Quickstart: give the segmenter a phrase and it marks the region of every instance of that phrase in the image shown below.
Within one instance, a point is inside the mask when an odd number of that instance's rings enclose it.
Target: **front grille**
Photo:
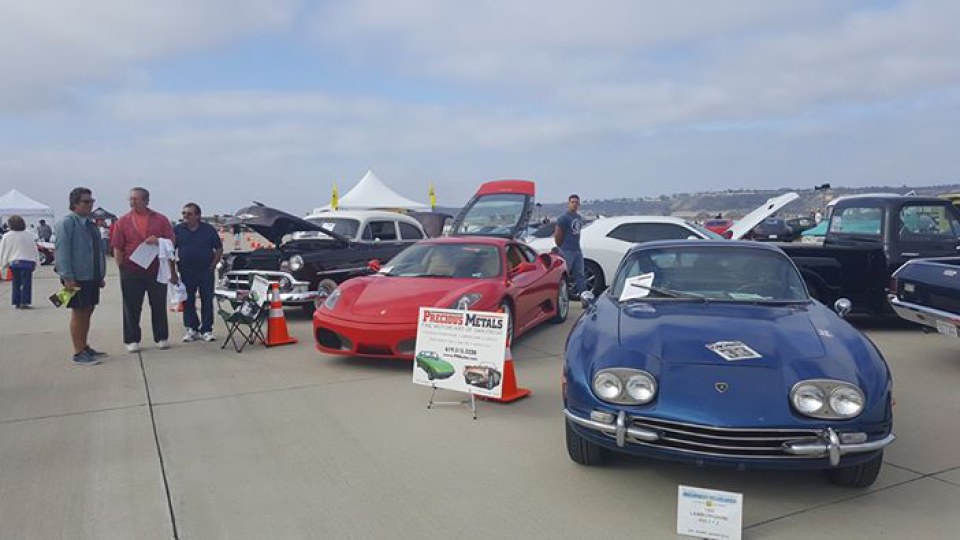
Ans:
[[[630,417],[631,426],[656,431],[661,435],[659,440],[652,442],[630,440],[630,442],[692,454],[738,458],[754,458],[765,459],[786,458],[795,459],[800,457],[783,451],[784,443],[805,440],[820,441],[820,431],[815,429],[756,429],[722,428],[690,424],[639,417]]]
[[[386,345],[372,344],[359,344],[357,348],[357,354],[380,355],[393,355],[392,351],[390,347]]]
[[[330,349],[350,350],[353,344],[344,336],[323,327],[316,329],[316,339],[319,344]]]
[[[400,354],[414,354],[415,351],[416,341],[415,339],[411,339],[400,342],[397,346],[397,352]]]
[[[235,272],[231,271],[226,273],[224,281],[224,285],[227,290],[243,292],[248,292],[251,288],[255,274],[272,282],[278,282],[280,285],[279,290],[282,292],[290,292],[293,288],[293,284],[287,274],[276,272],[253,272],[247,271]]]

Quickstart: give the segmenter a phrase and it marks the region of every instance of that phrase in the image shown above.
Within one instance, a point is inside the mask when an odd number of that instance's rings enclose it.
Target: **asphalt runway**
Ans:
[[[160,352],[147,340],[141,354],[126,354],[121,340],[119,283],[114,267],[94,319],[91,344],[111,354],[100,367],[71,365],[66,311],[53,308],[45,298],[60,287],[51,267],[38,270],[33,310],[15,311],[9,304],[10,284],[0,283],[0,537],[7,538],[581,538],[675,538],[678,484],[744,493],[744,538],[956,538],[960,523],[956,502],[960,495],[960,341],[890,322],[854,321],[881,347],[894,373],[896,443],[888,448],[879,480],[866,491],[833,486],[819,473],[736,471],[621,457],[600,468],[579,467],[566,456],[560,393],[561,350],[578,306],[565,326],[546,325],[517,340],[514,354],[520,382],[535,394],[511,405],[480,403],[476,422],[462,406],[426,410],[430,389],[412,385],[410,362],[335,358],[319,354],[312,345],[310,320],[298,310],[286,310],[290,330],[301,342],[281,348],[250,347],[240,355],[215,343],[182,343],[179,315],[170,313],[173,349]],[[145,336],[151,335],[145,312]]]

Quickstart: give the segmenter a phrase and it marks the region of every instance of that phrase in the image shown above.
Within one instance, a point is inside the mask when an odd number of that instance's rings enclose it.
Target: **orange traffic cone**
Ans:
[[[500,397],[488,396],[482,396],[482,399],[504,403],[509,403],[515,401],[532,394],[532,390],[518,386],[514,368],[514,363],[509,342],[506,347],[502,388],[502,392]]]
[[[271,299],[270,310],[268,320],[268,327],[267,338],[265,344],[268,347],[297,343],[297,339],[288,334],[285,318],[279,292],[279,285],[276,281],[271,283]]]

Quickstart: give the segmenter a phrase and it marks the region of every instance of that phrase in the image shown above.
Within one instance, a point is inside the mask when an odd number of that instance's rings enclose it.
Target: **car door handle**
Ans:
[[[915,257],[920,256],[920,253],[915,253],[912,252],[908,253],[901,253],[901,256],[906,257]]]

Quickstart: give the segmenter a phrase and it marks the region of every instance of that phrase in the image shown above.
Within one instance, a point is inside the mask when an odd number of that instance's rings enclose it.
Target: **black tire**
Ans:
[[[570,420],[566,420],[565,424],[566,440],[566,444],[569,457],[576,463],[587,466],[598,466],[604,464],[606,460],[606,453],[605,449],[581,437],[575,430],[571,424]]]
[[[829,480],[834,484],[846,487],[859,488],[864,488],[873,484],[877,478],[881,469],[883,460],[883,453],[881,452],[871,460],[854,466],[837,468],[828,470],[827,473]]]
[[[560,280],[557,297],[555,303],[555,307],[556,311],[555,315],[551,320],[552,323],[557,324],[562,324],[568,317],[570,304],[569,291],[566,276]]]
[[[46,265],[50,264],[51,260],[50,254],[45,251],[39,251],[38,256],[40,265]]]
[[[605,277],[602,268],[595,262],[587,259],[584,263],[584,269],[585,281],[588,289],[597,297],[606,289]]]
[[[514,337],[514,313],[511,305],[507,300],[503,300],[500,307],[503,313],[507,315],[507,342],[508,346],[512,346]]]

